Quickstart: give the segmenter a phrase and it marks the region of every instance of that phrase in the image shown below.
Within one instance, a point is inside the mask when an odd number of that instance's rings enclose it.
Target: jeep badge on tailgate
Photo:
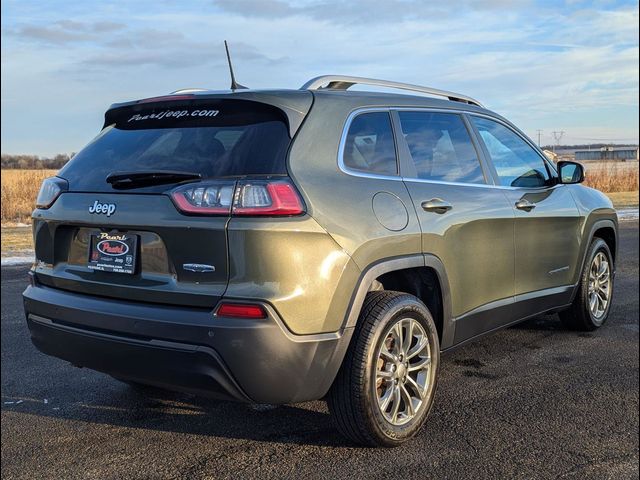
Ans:
[[[100,203],[97,199],[89,208],[89,213],[94,214],[106,214],[108,218],[115,212],[116,208],[116,204],[110,203]]]

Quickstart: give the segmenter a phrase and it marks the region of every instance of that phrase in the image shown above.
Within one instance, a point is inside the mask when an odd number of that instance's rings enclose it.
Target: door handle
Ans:
[[[425,211],[432,212],[440,214],[443,214],[452,209],[454,207],[450,203],[443,200],[439,198],[434,198],[427,201],[422,202],[421,206]]]
[[[536,205],[525,199],[521,199],[515,203],[515,207],[520,210],[523,210],[528,212],[532,210],[536,207]]]

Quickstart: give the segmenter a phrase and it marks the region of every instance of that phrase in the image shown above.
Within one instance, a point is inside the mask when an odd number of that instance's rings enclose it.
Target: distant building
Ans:
[[[604,161],[638,161],[639,157],[639,151],[638,147],[602,147],[602,148],[590,150],[575,150],[575,161],[587,161],[591,160]]]

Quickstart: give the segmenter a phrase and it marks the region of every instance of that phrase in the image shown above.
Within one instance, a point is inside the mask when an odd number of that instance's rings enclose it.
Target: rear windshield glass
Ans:
[[[281,110],[265,104],[241,100],[222,100],[215,102],[191,102],[149,105],[139,105],[117,109],[107,112],[104,129],[60,171],[59,175],[69,181],[70,189],[74,191],[114,191],[105,178],[115,172],[138,172],[169,171],[201,174],[203,178],[252,175],[275,175],[286,174],[286,155],[290,140],[286,117]],[[147,191],[160,191],[169,188],[165,185],[143,188]]]

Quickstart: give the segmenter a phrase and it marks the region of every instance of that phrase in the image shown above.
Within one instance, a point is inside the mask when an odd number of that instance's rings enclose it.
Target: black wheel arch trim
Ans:
[[[366,294],[370,291],[374,281],[383,274],[410,268],[424,267],[431,268],[436,272],[441,287],[443,314],[442,337],[440,342],[441,350],[453,346],[455,325],[452,315],[450,289],[448,278],[444,264],[439,258],[431,254],[416,254],[414,255],[386,258],[373,263],[363,270],[352,297],[351,302],[344,321],[342,329],[352,329],[356,325]]]
[[[574,289],[570,300],[573,301],[578,291],[580,283],[580,278],[586,262],[589,251],[589,247],[595,237],[595,232],[603,228],[608,228],[612,229],[614,233],[615,249],[611,252],[614,258],[617,259],[618,243],[618,224],[611,219],[601,219],[596,221],[591,225],[588,236],[586,236],[581,247],[582,251],[580,267],[576,272],[576,278],[574,284]],[[614,259],[612,274],[615,278],[616,268],[616,263]]]

